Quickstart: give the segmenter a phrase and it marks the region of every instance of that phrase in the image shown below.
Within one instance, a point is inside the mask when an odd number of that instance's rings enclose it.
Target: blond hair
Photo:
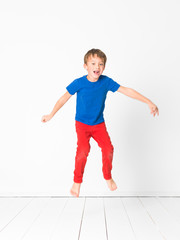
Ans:
[[[101,58],[102,60],[103,58],[104,66],[105,66],[107,59],[106,55],[103,53],[105,52],[103,52],[99,49],[94,49],[94,48],[90,50],[85,54],[84,59],[84,63],[87,64],[88,59],[92,54],[92,56],[97,55],[97,57]]]

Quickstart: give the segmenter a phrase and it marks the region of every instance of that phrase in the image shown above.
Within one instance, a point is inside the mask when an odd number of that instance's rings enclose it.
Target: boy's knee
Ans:
[[[106,148],[108,151],[113,152],[114,151],[114,147],[111,143],[107,145]]]
[[[102,152],[106,153],[107,154],[113,154],[114,150],[114,147],[111,143],[110,145],[106,145],[103,149],[102,147]]]
[[[87,145],[79,147],[78,146],[77,151],[78,155],[86,156],[87,157],[90,151],[90,145]]]

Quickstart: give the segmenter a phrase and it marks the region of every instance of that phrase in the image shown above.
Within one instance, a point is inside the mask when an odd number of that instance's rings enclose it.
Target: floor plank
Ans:
[[[146,209],[148,213],[154,222],[158,230],[166,240],[179,240],[180,238],[180,225],[164,208],[156,198],[139,198]]]
[[[180,198],[172,197],[167,197],[169,198],[163,197],[158,197],[157,199],[167,212],[176,220],[180,223]]]
[[[10,239],[17,240],[21,239],[24,237],[23,236],[27,230],[32,224],[34,222],[44,206],[46,205],[49,200],[49,198],[34,198],[23,210],[23,211],[14,218],[13,221],[8,224],[0,233],[0,239],[7,240],[12,240]],[[9,210],[8,208],[7,213]]]
[[[105,220],[103,204],[103,199],[101,198],[87,198],[86,201],[84,212],[84,213],[80,234],[80,240],[107,240],[107,236]]]
[[[126,240],[135,240],[135,237],[132,228],[125,210],[121,200],[121,198],[104,198],[104,203],[106,216],[108,235],[108,240],[117,240],[121,239]]]
[[[58,220],[56,223],[51,236],[50,239],[53,240],[57,240],[61,239],[65,240],[69,240],[73,239],[74,240],[78,240],[79,236],[80,229],[84,206],[85,202],[85,198],[69,198],[69,199],[63,211],[59,216]]]
[[[0,233],[18,216],[24,209],[25,208],[30,204],[33,199],[29,198],[0,198]]]
[[[124,204],[126,209],[136,237],[139,240],[145,240],[143,239],[150,240],[162,240],[164,239],[160,232],[157,230],[156,226],[150,217],[147,213],[147,212],[142,205],[138,198],[123,198],[122,200]]]
[[[57,225],[58,219],[62,214],[62,212],[63,212],[68,200],[68,198],[51,198],[50,200],[43,210],[41,214],[31,227],[31,228],[28,229],[22,238],[24,240],[34,240],[38,239],[49,240],[51,237],[55,227]]]

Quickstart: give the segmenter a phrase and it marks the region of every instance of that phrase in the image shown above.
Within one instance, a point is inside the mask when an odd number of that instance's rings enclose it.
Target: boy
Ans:
[[[58,110],[67,102],[69,98],[77,92],[76,109],[75,123],[77,135],[77,150],[75,159],[74,182],[70,191],[71,195],[78,197],[79,194],[86,162],[90,149],[89,141],[92,136],[102,150],[102,159],[103,165],[102,169],[104,178],[105,179],[110,190],[114,190],[118,188],[111,175],[112,166],[112,162],[114,149],[107,131],[103,115],[105,104],[106,95],[108,91],[116,92],[117,91],[131,97],[141,101],[147,103],[153,115],[160,115],[157,106],[151,102],[151,101],[134,90],[130,88],[124,87],[110,78],[102,74],[105,68],[106,61],[107,59],[105,54],[99,49],[91,49],[84,55],[84,68],[87,70],[88,74],[76,79],[66,87],[67,91],[57,102],[49,115],[44,115],[41,120],[42,122],[46,122],[51,119]]]

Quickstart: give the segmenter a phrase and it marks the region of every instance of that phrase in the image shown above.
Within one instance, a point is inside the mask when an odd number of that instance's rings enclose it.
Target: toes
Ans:
[[[117,186],[113,186],[113,190],[116,190],[117,188]]]
[[[76,196],[74,197],[78,197],[78,193],[77,193],[72,190],[70,190],[71,195]]]
[[[71,192],[70,190],[71,195],[75,196],[75,192],[71,190]]]
[[[117,189],[117,186],[114,184],[113,184],[109,186],[110,190],[113,191]]]

